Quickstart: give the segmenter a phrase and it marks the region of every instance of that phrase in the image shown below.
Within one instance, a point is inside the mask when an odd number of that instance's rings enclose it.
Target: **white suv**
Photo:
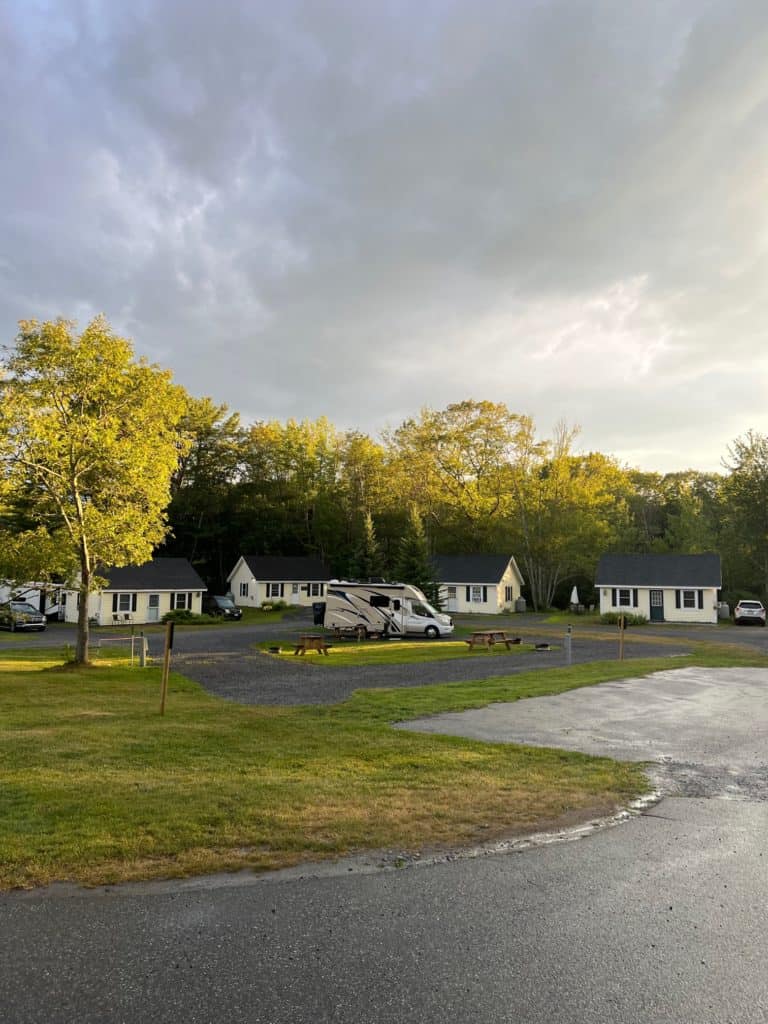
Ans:
[[[755,623],[764,627],[766,623],[766,610],[760,601],[754,600],[742,600],[737,603],[734,610],[734,620],[735,624],[749,623]]]

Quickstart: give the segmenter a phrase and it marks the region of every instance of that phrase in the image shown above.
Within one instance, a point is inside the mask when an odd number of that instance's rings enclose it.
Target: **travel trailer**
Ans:
[[[314,603],[315,624],[343,633],[350,633],[363,637],[376,634],[385,637],[420,636],[435,638],[451,635],[454,627],[450,617],[439,612],[430,605],[422,591],[411,585],[399,583],[360,582],[331,580],[327,585],[325,601]]]

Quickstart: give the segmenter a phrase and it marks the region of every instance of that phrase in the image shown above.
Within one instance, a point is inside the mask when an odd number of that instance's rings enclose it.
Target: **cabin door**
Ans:
[[[664,621],[663,594],[663,590],[650,590],[650,621]]]

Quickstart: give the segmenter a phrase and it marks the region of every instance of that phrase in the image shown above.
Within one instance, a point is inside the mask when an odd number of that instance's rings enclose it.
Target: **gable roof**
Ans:
[[[492,554],[478,554],[474,555],[435,555],[432,559],[439,580],[444,583],[472,584],[470,583],[498,584],[510,563],[521,584],[523,580],[514,558],[508,555]]]
[[[105,589],[111,591],[203,591],[207,589],[204,582],[186,558],[159,557],[140,565],[133,565],[97,570],[97,574],[109,580]]]
[[[605,554],[601,556],[597,569],[595,586],[605,586],[700,587],[722,587],[721,561],[718,553],[699,554]]]
[[[327,581],[331,578],[327,566],[319,559],[313,557],[295,556],[266,556],[244,555],[242,559],[257,581],[282,581],[286,582],[299,581],[311,582],[316,581]],[[234,569],[229,578],[234,574]]]

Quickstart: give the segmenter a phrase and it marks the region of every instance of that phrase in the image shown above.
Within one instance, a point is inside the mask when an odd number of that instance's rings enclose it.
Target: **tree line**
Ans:
[[[723,558],[725,599],[768,596],[768,437],[753,430],[733,441],[722,459],[722,473],[681,472],[661,474],[624,467],[612,455],[577,450],[578,430],[561,422],[548,438],[539,434],[532,419],[500,402],[465,400],[438,410],[426,408],[376,439],[358,430],[338,430],[328,419],[242,422],[239,415],[207,398],[191,397],[162,369],[135,357],[132,346],[99,316],[78,335],[71,321],[22,321],[15,343],[0,362],[0,580],[77,579],[81,593],[77,662],[88,661],[87,594],[100,585],[99,568],[144,562],[154,553],[188,557],[213,591],[220,591],[240,554],[319,556],[338,577],[383,576],[416,583],[435,593],[431,554],[513,553],[526,581],[526,594],[535,609],[566,603],[574,583],[588,600],[598,557],[604,552],[719,552]]]
[[[467,400],[436,410],[428,408],[377,438],[355,430],[338,430],[326,419],[242,424],[238,415],[204,398],[192,400],[182,427],[191,444],[173,479],[165,553],[190,557],[210,585],[222,587],[239,554],[316,555],[325,560],[335,575],[355,578],[402,573],[404,548],[409,549],[413,576],[416,554],[507,553],[515,555],[526,582],[526,594],[535,609],[566,603],[573,585],[591,594],[597,560],[603,552],[720,552],[723,562],[725,597],[768,596],[768,438],[754,431],[734,440],[723,457],[723,472],[647,472],[624,466],[609,454],[577,451],[578,431],[561,422],[548,438],[539,434],[532,419],[498,402]]]

